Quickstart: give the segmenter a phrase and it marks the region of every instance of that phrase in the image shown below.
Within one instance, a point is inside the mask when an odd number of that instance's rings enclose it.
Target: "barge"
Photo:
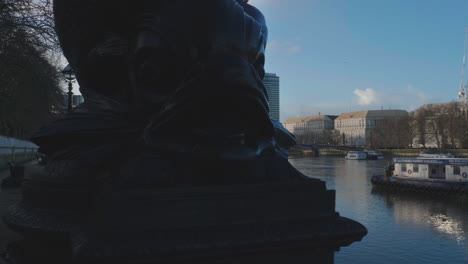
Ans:
[[[468,159],[464,158],[393,158],[393,164],[385,169],[384,175],[377,175],[372,177],[371,181],[374,186],[381,186],[418,191],[424,191],[448,193],[461,193],[468,194]]]

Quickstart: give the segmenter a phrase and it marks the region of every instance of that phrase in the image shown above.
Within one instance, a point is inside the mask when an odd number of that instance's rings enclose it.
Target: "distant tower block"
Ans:
[[[280,79],[276,74],[272,73],[266,73],[265,77],[263,81],[263,82],[267,89],[268,97],[269,95],[270,113],[270,117],[275,120],[279,121],[280,119]]]

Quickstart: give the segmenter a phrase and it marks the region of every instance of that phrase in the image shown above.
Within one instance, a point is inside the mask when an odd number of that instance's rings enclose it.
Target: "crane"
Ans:
[[[468,28],[467,26],[466,33],[464,47],[464,52],[462,68],[460,84],[458,96],[459,99],[463,99],[464,101],[465,107],[467,104],[467,97],[466,90],[468,89],[468,85],[464,86],[464,81],[465,73],[466,63],[468,48]]]

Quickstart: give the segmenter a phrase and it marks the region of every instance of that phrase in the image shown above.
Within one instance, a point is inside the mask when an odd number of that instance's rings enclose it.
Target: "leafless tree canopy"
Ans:
[[[407,117],[391,120],[383,120],[377,123],[377,126],[371,131],[370,146],[377,148],[435,148],[439,149],[468,148],[468,119],[467,108],[461,104],[456,102],[445,104],[426,105],[414,112],[411,112]]]
[[[460,103],[453,102],[448,104],[430,105],[421,108],[415,112],[416,120],[417,141],[422,147],[433,146],[440,149],[453,148],[468,148],[468,122],[467,109]]]
[[[297,135],[296,136],[296,142],[300,144],[306,144],[313,145],[311,144],[330,145],[337,145],[341,144],[341,136],[338,130],[323,130],[325,131],[312,132],[314,131],[309,131],[303,134]]]
[[[62,94],[59,84],[58,70],[51,62],[50,56],[58,50],[58,44],[54,29],[52,11],[52,6],[50,0],[0,0],[0,134],[22,138],[27,138],[39,127],[50,121],[62,101]]]
[[[411,114],[407,116],[390,119],[378,120],[375,127],[370,133],[369,146],[373,148],[411,148],[412,146],[411,142],[414,138],[413,124],[414,122],[413,117]]]
[[[37,48],[50,50],[57,49],[58,45],[57,37],[54,30],[54,25],[52,5],[52,0],[0,0],[0,39],[7,42],[13,33],[19,30],[23,31],[26,39]]]

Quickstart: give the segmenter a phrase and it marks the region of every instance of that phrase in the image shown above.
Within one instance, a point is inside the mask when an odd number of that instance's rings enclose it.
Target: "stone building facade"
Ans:
[[[280,77],[273,73],[266,73],[265,77],[263,81],[268,93],[270,110],[270,117],[275,120],[278,121],[280,120]]]
[[[364,111],[344,113],[337,117],[334,122],[335,129],[338,130],[341,136],[341,144],[346,145],[368,146],[370,143],[371,132],[381,120],[386,120],[395,119],[407,116],[408,112],[404,110],[367,110],[369,111]]]
[[[327,115],[317,115],[315,116],[311,116],[295,118],[291,118],[285,121],[283,124],[285,127],[287,129],[296,136],[304,135],[311,132],[314,133],[322,132],[328,130],[334,130],[334,121],[337,116]]]

